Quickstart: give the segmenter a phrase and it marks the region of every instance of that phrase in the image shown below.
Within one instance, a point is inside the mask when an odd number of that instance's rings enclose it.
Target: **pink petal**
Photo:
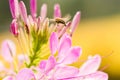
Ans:
[[[56,33],[54,32],[53,32],[50,37],[50,41],[49,39],[50,43],[50,49],[52,54],[55,54],[58,48],[58,37]]]
[[[56,63],[56,61],[54,57],[52,56],[50,56],[48,60],[45,68],[45,72],[47,73],[55,67]]]
[[[80,12],[77,12],[74,17],[71,24],[70,34],[72,37],[73,32],[74,32],[76,27],[78,26],[80,19]]]
[[[36,80],[35,77],[34,73],[29,69],[27,68],[23,68],[25,69],[20,70],[16,76],[16,80]]]
[[[17,19],[13,19],[13,20],[10,26],[10,30],[13,35],[17,37],[19,33],[18,28]]]
[[[59,17],[61,17],[61,12],[59,3],[58,5],[57,3],[54,7],[54,18]]]
[[[100,65],[101,61],[101,57],[98,55],[96,55],[86,61],[80,68],[80,72],[79,75],[85,75],[93,73],[97,71]]]
[[[48,61],[44,60],[40,62],[39,67],[41,70],[44,70],[46,66],[47,62]]]
[[[2,51],[2,55],[6,61],[11,62],[13,61],[13,58],[16,53],[16,48],[14,43],[10,40],[5,40],[2,44],[2,48],[1,46]]]
[[[91,74],[78,77],[77,77],[73,79],[68,79],[71,80],[108,80],[108,75],[107,74],[103,72],[98,71],[96,72]],[[67,80],[67,79],[66,78],[66,80]]]
[[[96,73],[88,75],[88,77],[87,75],[85,80],[87,79],[88,80],[108,80],[108,75],[106,73],[102,72],[96,72]]]
[[[19,5],[20,9],[20,13],[21,17],[25,24],[28,24],[27,17],[27,12],[26,7],[23,1],[20,1]]]
[[[82,51],[80,47],[73,47],[71,48],[70,48],[66,56],[65,56],[63,61],[62,64],[73,64],[71,63],[76,62],[81,54],[81,50]]]
[[[8,76],[3,79],[4,80],[15,80],[12,76]]]
[[[37,8],[37,1],[35,0],[30,0],[30,9],[32,17],[34,18],[38,15],[36,14]]]
[[[74,67],[69,67],[71,66],[67,67],[69,66],[66,66],[62,67],[57,67],[55,72],[54,75],[55,79],[65,80],[63,78],[73,77],[79,73],[79,69],[78,69]]]
[[[61,30],[60,31],[58,34],[58,37],[61,38],[64,33],[65,35],[65,33],[70,26],[71,24],[71,22],[69,22],[65,25],[67,26],[65,27]]]
[[[18,0],[9,0],[10,10],[13,18],[18,18],[19,16],[19,11]]]
[[[47,14],[47,5],[45,4],[43,4],[41,8],[41,14],[40,12],[41,18],[42,23],[45,19]]]
[[[60,40],[59,48],[58,52],[59,52],[58,56],[59,60],[61,60],[67,55],[66,52],[70,49],[71,45],[71,38],[66,34],[64,34]]]

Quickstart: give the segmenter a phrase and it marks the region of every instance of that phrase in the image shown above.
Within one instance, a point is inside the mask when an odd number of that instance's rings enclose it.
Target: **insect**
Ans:
[[[61,18],[55,18],[55,22],[58,24],[61,24],[59,23],[64,24],[64,26],[66,26],[66,22]]]
[[[64,24],[62,25],[66,26],[66,22],[71,18],[70,15],[68,15],[63,18],[57,17],[53,19],[50,19],[50,22],[58,24]]]

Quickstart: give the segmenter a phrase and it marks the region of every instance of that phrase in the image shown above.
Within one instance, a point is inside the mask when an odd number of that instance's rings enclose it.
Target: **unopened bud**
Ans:
[[[30,0],[30,9],[32,17],[34,18],[38,15],[36,13],[37,9],[37,5],[36,0]]]
[[[28,25],[28,23],[27,12],[26,7],[23,1],[20,1],[19,5],[20,9],[20,13],[21,17],[24,22],[24,23]]]
[[[40,13],[41,17],[41,21],[42,23],[45,19],[47,14],[47,5],[45,4],[43,4],[41,8],[41,12]]]
[[[13,20],[10,26],[10,30],[13,35],[17,37],[19,33],[18,28],[18,26],[17,19],[13,19]]]
[[[72,37],[73,32],[74,32],[76,27],[77,27],[80,20],[80,12],[77,12],[74,17],[72,21],[70,30],[70,34]]]
[[[59,17],[61,17],[61,12],[59,3],[58,5],[57,3],[54,7],[54,18]]]
[[[10,10],[13,18],[18,18],[19,16],[19,9],[18,0],[9,0]]]

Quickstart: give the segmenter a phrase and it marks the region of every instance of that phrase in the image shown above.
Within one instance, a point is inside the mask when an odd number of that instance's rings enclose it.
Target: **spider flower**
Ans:
[[[101,57],[98,55],[92,56],[94,57],[89,57],[80,68],[72,67],[74,66],[70,66],[67,64],[72,64],[74,61],[75,63],[80,56],[81,54],[81,48],[77,47],[71,47],[71,37],[70,39],[69,35],[65,34],[63,36],[59,41],[58,38],[58,37],[56,33],[52,33],[50,37],[50,43],[51,55],[48,60],[41,61],[39,67],[43,73],[44,77],[42,75],[41,79],[43,79],[47,77],[48,79],[49,80],[90,80],[88,79],[97,80],[95,79],[100,80],[108,80],[108,77],[106,73],[99,71],[98,70],[99,67],[101,62]],[[58,52],[58,56],[55,57],[54,54],[56,54],[57,50]]]
[[[9,0],[11,15],[12,13],[13,20],[10,26],[10,30],[12,34],[16,37],[19,42],[20,46],[21,44],[22,46],[24,43],[25,49],[23,53],[28,53],[29,55],[30,62],[26,65],[30,67],[38,64],[41,56],[40,55],[42,47],[48,43],[48,40],[52,32],[56,32],[58,36],[59,40],[64,34],[64,33],[68,33],[69,36],[70,34],[72,38],[72,35],[79,22],[80,18],[80,12],[78,11],[75,15],[72,21],[73,22],[69,21],[69,17],[63,18],[65,17],[62,17],[60,6],[59,4],[55,4],[54,9],[54,18],[52,19],[47,18],[47,4],[44,3],[41,8],[40,15],[37,14],[37,0],[30,0],[30,14],[27,13],[27,10],[25,5],[23,1],[13,0]],[[22,48],[23,49],[24,49],[23,45]],[[53,22],[50,21],[53,20]],[[72,48],[71,49],[72,51]]]
[[[16,46],[15,46],[14,42],[11,41],[11,40],[6,40],[2,42],[2,46],[1,46],[1,55],[3,57],[3,60],[5,60],[7,62],[7,66],[4,63],[0,62],[0,67],[1,69],[0,69],[0,77],[4,77],[5,75],[15,75],[16,73],[15,72],[17,72],[21,67],[24,64],[25,58],[27,59],[27,56],[26,56],[22,54],[20,55],[18,54],[18,55],[16,55]],[[7,67],[7,66],[10,66],[10,67]],[[17,56],[18,58],[16,59]],[[21,55],[23,56],[21,57]],[[20,56],[21,58],[19,58]],[[21,59],[22,58],[22,59]]]
[[[27,53],[25,54],[15,55],[16,51],[15,46],[12,42],[12,41],[7,40],[3,42],[2,47],[2,55],[5,61],[6,60],[10,65],[10,69],[6,68],[2,62],[0,62],[0,77],[1,77],[5,80],[108,80],[108,76],[107,74],[103,72],[98,70],[101,62],[101,58],[100,55],[91,56],[79,67],[71,66],[74,62],[78,61],[82,53],[82,49],[78,46],[72,46],[72,42],[71,39],[74,32],[80,20],[80,15],[81,15],[80,11],[76,12],[75,16],[74,16],[72,21],[69,21],[70,17],[71,16],[64,17],[62,16],[60,6],[59,4],[55,4],[54,9],[54,17],[51,19],[47,18],[47,5],[43,4],[41,8],[40,15],[37,14],[37,0],[30,0],[30,14],[28,15],[26,7],[23,1],[13,0],[9,0],[10,9],[12,16],[13,19],[10,28],[11,33],[17,38],[19,44],[22,51],[22,53]],[[50,48],[50,55],[47,48]],[[49,42],[49,47],[48,45]]]
[[[66,34],[63,35],[59,41],[59,39],[57,33],[53,32],[51,35],[49,40],[50,44],[51,55],[49,56],[48,60],[42,60],[38,66],[39,67],[29,68],[24,68],[20,70],[17,74],[13,76],[9,76],[4,79],[7,80],[32,80],[30,79],[35,80],[108,80],[108,76],[107,74],[103,72],[98,70],[101,62],[101,57],[98,55],[88,57],[88,58],[79,68],[77,67],[71,66],[68,64],[72,64],[72,63],[77,61],[81,54],[81,48],[79,47],[72,47],[71,44],[72,43],[71,40],[70,36]],[[34,71],[35,69],[35,73]]]

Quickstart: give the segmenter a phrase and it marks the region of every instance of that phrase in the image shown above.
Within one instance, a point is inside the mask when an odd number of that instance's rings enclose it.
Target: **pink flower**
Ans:
[[[22,62],[21,59],[17,58],[14,57],[17,57],[16,52],[16,47],[14,43],[10,40],[6,40],[2,42],[1,50],[1,54],[4,60],[5,58],[6,62],[8,62],[7,66],[8,64],[10,67],[11,68],[7,67],[6,68],[6,64],[5,66],[1,61],[0,64],[0,72],[4,72],[1,74],[3,74],[2,76],[0,73],[0,77],[3,76],[1,77],[6,77],[4,75],[13,75],[15,76],[16,74],[15,70],[16,71],[21,68],[21,67],[24,63],[25,59],[25,57],[28,57],[23,55],[22,58]],[[5,79],[5,80],[8,79],[12,80],[10,79],[12,78],[8,77],[6,78]],[[17,62],[18,60],[17,64],[15,60],[18,59]],[[20,55],[19,53],[18,58]]]
[[[92,56],[94,57],[89,57],[79,69],[75,67],[71,66],[68,66],[68,64],[72,64],[73,62],[77,61],[79,57],[81,54],[81,48],[77,47],[71,47],[71,38],[68,36],[70,35],[64,34],[60,40],[58,38],[57,34],[54,32],[53,32],[50,37],[50,45],[51,55],[48,60],[44,60],[40,62],[39,68],[40,68],[43,74],[43,76],[39,79],[43,79],[45,77],[49,78],[51,80],[59,80],[57,79],[64,80],[90,80],[88,79],[95,80],[108,80],[108,75],[106,73],[99,71],[98,70],[99,67],[101,62],[101,57],[98,55]],[[55,58],[54,56],[57,52],[58,50],[58,54]]]
[[[50,56],[48,60],[44,61],[41,61],[39,66],[41,73],[42,71],[42,77],[41,75],[40,80],[44,79],[46,77],[49,79],[47,80],[51,79],[52,80],[56,80],[69,77],[72,77],[78,74],[79,70],[77,68],[70,66],[61,66],[57,65],[55,58],[52,56]]]
[[[52,55],[56,53],[57,49],[58,51],[57,62],[60,64],[70,64],[78,60],[78,59],[81,54],[81,48],[80,48],[76,46],[77,47],[72,47],[71,44],[71,39],[69,35],[65,34],[61,37],[60,41],[57,40],[59,40],[57,34],[54,32],[53,32],[50,37],[50,47],[51,53]]]
[[[71,47],[71,38],[66,34],[64,34],[60,40],[59,42],[58,37],[56,33],[54,32],[53,32],[50,37],[50,43],[51,55],[48,60],[45,61],[41,61],[39,67],[45,75],[47,75],[52,79],[60,79],[70,77],[72,77],[78,74],[79,70],[79,69],[76,68],[71,66],[66,66],[67,64],[71,64],[76,61],[77,61],[81,53],[81,48],[77,47]],[[52,55],[56,54],[56,52],[58,49],[58,56],[56,56],[56,58]]]
[[[69,17],[65,18],[62,17],[60,6],[59,4],[55,4],[54,9],[54,16],[53,20],[54,22],[55,20],[56,24],[49,23],[50,21],[47,17],[46,19],[47,11],[47,5],[43,4],[41,8],[40,16],[37,17],[37,0],[30,0],[30,15],[27,15],[27,10],[25,5],[23,1],[18,2],[18,0],[9,0],[11,15],[12,13],[13,20],[10,26],[10,29],[13,35],[18,36],[19,32],[19,28],[22,33],[21,34],[24,40],[28,41],[28,45],[27,47],[31,49],[27,50],[30,55],[29,59],[30,60],[26,59],[26,67],[30,67],[21,69],[21,64],[23,64],[25,59],[25,55],[19,55],[18,58],[18,64],[15,63],[14,59],[16,51],[14,44],[11,41],[7,40],[3,42],[2,47],[2,55],[6,61],[13,64],[8,72],[9,74],[10,72],[10,76],[4,78],[3,80],[108,80],[108,76],[107,74],[103,72],[98,70],[101,62],[101,57],[98,55],[92,56],[87,59],[80,68],[75,67],[70,65],[78,60],[81,55],[82,50],[80,47],[76,46],[72,46],[72,43],[71,38],[80,20],[80,15],[82,14],[78,11],[75,15],[72,21],[69,21]],[[47,42],[49,38],[49,42],[50,48],[51,53],[47,60],[43,60],[41,62],[38,56],[42,57],[41,56],[41,50],[44,48],[40,47],[47,43]],[[3,67],[2,62],[0,66],[6,73],[8,69],[4,68]],[[26,36],[25,32],[29,33]],[[19,73],[15,73],[16,70]],[[38,65],[38,64],[39,60],[40,64]],[[57,23],[56,19],[59,22]],[[59,21],[60,19],[61,21],[60,23]],[[68,35],[67,31],[69,31]],[[21,31],[24,30],[26,31]]]

